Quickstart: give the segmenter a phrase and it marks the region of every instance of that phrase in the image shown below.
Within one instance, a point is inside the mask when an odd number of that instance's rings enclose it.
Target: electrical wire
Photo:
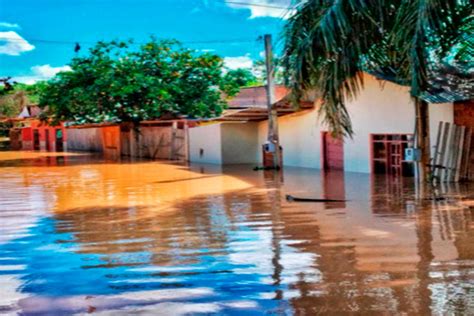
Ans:
[[[184,44],[210,44],[243,43],[248,43],[256,41],[258,39],[252,39],[248,38],[246,39],[231,39],[213,40],[191,41],[178,41],[179,43]],[[70,41],[50,40],[33,38],[26,41],[35,43],[56,44],[72,45],[76,43],[85,44],[95,44],[98,42],[86,41]],[[15,38],[11,39],[0,38],[0,41],[17,42],[23,42],[27,39],[19,39]],[[133,42],[133,40],[130,44],[140,45],[147,44],[147,42]]]
[[[261,40],[259,36],[257,39],[252,39],[248,38],[242,39],[231,39],[213,40],[191,41],[178,41],[179,43],[188,45],[199,44],[225,44],[246,43],[250,43]],[[93,45],[98,42],[86,41],[73,41],[53,40],[36,38],[32,38],[27,40],[28,42],[37,43],[47,44],[68,45],[74,45],[78,43],[84,45]],[[284,9],[289,10],[295,7],[280,6],[271,4],[262,4],[250,2],[226,0],[217,1],[225,4],[229,4],[245,6],[258,7],[277,9]],[[0,42],[2,41],[15,42],[23,42],[27,39],[17,38],[0,38]],[[133,42],[133,41],[129,44],[134,45],[142,45],[147,43],[145,42]]]
[[[291,9],[294,7],[281,6],[269,4],[262,4],[246,2],[236,1],[225,1],[226,4],[231,4],[244,6],[261,7],[265,8],[282,9]]]

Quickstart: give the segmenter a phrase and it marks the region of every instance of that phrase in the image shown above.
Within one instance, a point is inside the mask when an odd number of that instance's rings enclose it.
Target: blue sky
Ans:
[[[160,38],[175,38],[192,48],[214,52],[226,58],[229,67],[248,66],[252,59],[258,59],[264,44],[256,40],[261,34],[270,33],[277,39],[281,33],[286,10],[278,7],[289,7],[292,0],[39,0],[0,0],[0,77],[13,76],[17,81],[28,82],[49,78],[59,70],[65,69],[68,62],[74,55],[74,42],[79,42],[82,47],[81,54],[97,40],[127,39],[132,38],[138,42],[143,41],[153,34]],[[228,41],[223,43],[213,41]]]

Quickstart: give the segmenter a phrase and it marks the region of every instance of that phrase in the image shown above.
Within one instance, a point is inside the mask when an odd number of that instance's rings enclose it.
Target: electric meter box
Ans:
[[[413,162],[420,161],[421,157],[421,153],[420,149],[412,148],[406,148],[405,151],[405,161],[411,161]]]

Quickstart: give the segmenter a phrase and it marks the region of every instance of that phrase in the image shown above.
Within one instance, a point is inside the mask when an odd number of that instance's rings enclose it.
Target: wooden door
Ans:
[[[40,136],[39,131],[38,129],[34,129],[33,132],[33,150],[40,150]]]
[[[344,170],[344,161],[343,140],[338,138],[334,138],[329,132],[322,132],[322,150],[323,156],[322,154],[323,169],[328,171],[333,170]]]
[[[56,142],[55,147],[56,145],[56,150],[57,152],[61,152],[64,150],[63,141],[63,133],[62,129],[56,129],[55,132],[55,136]]]
[[[121,156],[121,151],[120,130],[120,126],[110,126],[108,127],[102,127],[103,146],[104,158],[111,160],[119,160]]]
[[[21,140],[22,142],[21,135],[21,129],[13,128],[9,130],[10,145],[10,149],[13,150],[21,150],[22,146]]]
[[[50,137],[49,130],[47,127],[45,130],[45,141],[46,151],[50,151],[51,150],[50,141]]]
[[[133,137],[132,132],[133,125],[123,123],[125,124],[120,124],[120,140],[121,156],[132,156],[132,151],[131,144],[132,146],[131,138]]]

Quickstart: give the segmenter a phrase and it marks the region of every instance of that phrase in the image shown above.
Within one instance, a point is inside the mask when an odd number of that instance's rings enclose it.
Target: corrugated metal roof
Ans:
[[[235,98],[228,101],[228,109],[224,111],[221,117],[210,119],[212,121],[224,121],[228,122],[235,121],[262,121],[268,119],[268,116],[266,86],[254,87],[242,88]],[[300,111],[310,109],[314,107],[315,93],[310,93],[304,97],[304,101],[300,101],[299,107],[295,107],[290,98],[290,89],[282,85],[275,85],[275,92],[276,102],[274,103],[277,109],[278,116],[286,115]]]
[[[474,99],[474,69],[462,73],[451,73],[448,71],[440,71],[430,78],[428,91],[424,92],[421,96],[421,98],[430,103],[440,103],[462,101],[470,100]]]

